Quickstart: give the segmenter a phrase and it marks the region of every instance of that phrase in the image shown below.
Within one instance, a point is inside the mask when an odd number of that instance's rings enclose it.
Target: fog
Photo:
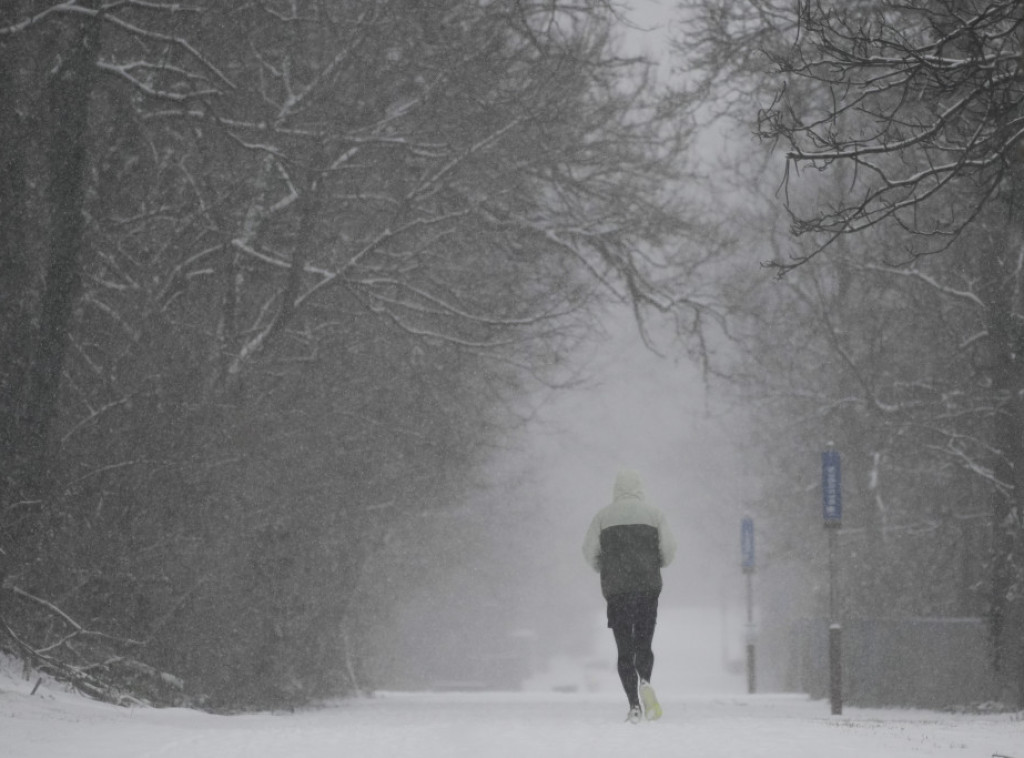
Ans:
[[[863,703],[926,706],[1024,702],[1023,396],[1020,202],[1024,175],[1008,169],[1020,152],[1020,5],[998,0],[967,21],[948,4],[907,4],[891,19],[859,4],[791,4],[630,0],[576,4],[502,2],[212,3],[188,12],[160,0],[79,14],[79,4],[7,3],[0,54],[0,159],[0,355],[0,650],[103,698],[228,709],[282,707],[383,689],[580,688],[613,657],[598,579],[581,558],[582,536],[622,466],[637,470],[680,543],[676,563],[666,568],[658,649],[696,687],[695,660],[734,672],[745,633],[748,577],[740,573],[740,518],[757,519],[756,625],[765,685],[820,696],[829,685],[834,622],[844,620],[849,693]],[[824,448],[841,453],[843,475],[820,491]],[[687,338],[711,351],[721,384],[704,376]],[[660,353],[645,346],[631,307],[643,315]],[[903,92],[872,87],[881,66]]]
[[[739,569],[739,522],[750,493],[735,441],[742,424],[706,386],[695,363],[658,357],[644,346],[627,323],[603,346],[596,361],[593,386],[559,394],[544,410],[529,439],[538,468],[547,524],[555,537],[546,547],[558,551],[544,562],[554,566],[555,582],[537,590],[552,595],[550,607],[578,609],[586,618],[563,620],[567,623],[602,621],[603,606],[596,574],[582,561],[580,550],[583,534],[595,512],[610,502],[615,472],[624,465],[642,474],[650,501],[663,510],[680,545],[674,563],[663,571],[662,607],[700,607],[717,612],[698,617],[718,624],[719,610],[734,612],[741,602],[742,581]],[[719,638],[704,631],[698,639],[717,646]],[[705,651],[705,657],[719,659],[718,647]]]
[[[581,560],[578,547],[590,519],[597,510],[610,502],[615,471],[624,465],[636,469],[643,475],[649,499],[664,511],[680,544],[677,560],[667,571],[666,599],[681,604],[717,603],[720,583],[733,573],[738,560],[736,535],[744,497],[743,470],[732,436],[738,434],[738,420],[708,393],[697,366],[685,360],[675,361],[657,356],[643,346],[627,325],[601,348],[602,354],[595,362],[593,386],[561,393],[554,398],[530,433],[530,444],[536,458],[544,462],[539,472],[552,526],[574,548],[561,565],[565,573],[593,590],[594,576]]]
[[[582,560],[579,547],[593,513],[610,502],[615,472],[623,466],[638,470],[643,476],[649,500],[664,511],[679,544],[675,562],[663,571],[662,607],[715,611],[682,615],[716,625],[693,637],[708,648],[703,656],[720,660],[720,648],[740,638],[739,608],[745,601],[743,580],[739,570],[739,522],[756,490],[745,470],[739,447],[743,436],[743,419],[705,379],[697,362],[685,356],[663,356],[644,345],[631,313],[612,314],[606,339],[593,346],[585,386],[552,394],[540,408],[524,445],[542,502],[540,510],[550,537],[537,561],[552,568],[537,588],[541,611],[559,609],[568,627],[601,625],[604,606],[596,576]],[[635,0],[627,5],[629,22],[622,29],[624,48],[660,63],[659,77],[668,76],[670,23],[678,9],[673,2]],[[603,629],[606,655],[615,652],[609,633]]]
[[[643,475],[649,500],[663,510],[679,544],[675,562],[663,571],[662,619],[687,620],[692,659],[722,663],[742,645],[744,585],[739,566],[739,523],[752,490],[736,445],[742,434],[742,421],[706,383],[694,361],[659,356],[643,345],[630,315],[612,319],[607,339],[594,344],[579,386],[545,391],[527,399],[531,419],[495,456],[478,489],[470,491],[467,502],[431,519],[432,527],[418,526],[391,550],[424,550],[435,569],[383,628],[374,678],[385,688],[429,688],[441,686],[518,686],[569,659],[579,665],[615,650],[603,621],[604,605],[597,576],[582,559],[581,544],[593,513],[610,502],[615,474],[621,466],[633,467]]]
[[[610,502],[615,474],[623,465],[641,472],[649,500],[664,512],[680,546],[674,563],[663,571],[662,620],[654,646],[667,652],[667,661],[686,659],[687,678],[674,683],[692,690],[716,681],[712,671],[738,656],[744,633],[744,581],[739,568],[739,524],[755,490],[737,448],[743,437],[743,420],[704,379],[698,364],[675,347],[661,355],[644,345],[630,309],[609,313],[603,334],[572,359],[579,365],[578,384],[557,389],[540,389],[519,401],[525,424],[506,438],[460,503],[408,523],[371,572],[369,593],[383,592],[395,600],[394,611],[370,629],[369,680],[381,688],[518,687],[530,683],[583,687],[582,666],[613,662],[614,644],[606,627],[598,577],[582,560],[581,543],[593,513]],[[622,27],[624,49],[659,61],[665,69],[672,3],[630,2],[629,24]],[[404,575],[388,562],[410,550],[419,554],[410,575]],[[703,675],[695,676],[696,661],[705,662]]]

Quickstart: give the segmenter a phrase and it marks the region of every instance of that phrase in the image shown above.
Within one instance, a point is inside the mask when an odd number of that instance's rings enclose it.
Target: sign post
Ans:
[[[831,444],[822,454],[822,495],[824,524],[828,534],[829,544],[829,584],[830,588],[829,609],[829,670],[831,713],[836,716],[842,713],[842,671],[841,662],[842,640],[842,629],[838,614],[837,578],[838,566],[837,550],[838,534],[842,519],[841,467],[839,454]]]
[[[752,579],[755,564],[754,549],[754,527],[752,518],[744,517],[741,524],[741,536],[742,568],[746,578],[747,621],[746,634],[746,654],[748,693],[752,694],[756,692],[756,663],[755,646],[756,638],[753,614],[753,594]]]

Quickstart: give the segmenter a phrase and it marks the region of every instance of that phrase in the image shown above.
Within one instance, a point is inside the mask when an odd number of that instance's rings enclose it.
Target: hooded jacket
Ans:
[[[586,534],[583,546],[583,556],[590,566],[600,573],[602,592],[606,599],[619,594],[642,592],[660,593],[662,587],[661,568],[670,564],[675,555],[676,543],[662,512],[647,502],[641,479],[636,472],[626,469],[618,473],[613,490],[613,501],[595,515]]]

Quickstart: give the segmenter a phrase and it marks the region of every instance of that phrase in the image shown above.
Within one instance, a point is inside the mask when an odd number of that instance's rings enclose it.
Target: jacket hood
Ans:
[[[630,502],[645,502],[646,499],[642,481],[639,475],[636,471],[629,469],[622,469],[618,472],[613,489],[613,503]]]

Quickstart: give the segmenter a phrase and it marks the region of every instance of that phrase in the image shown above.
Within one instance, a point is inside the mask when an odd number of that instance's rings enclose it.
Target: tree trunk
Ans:
[[[1018,560],[1022,491],[1021,473],[1024,469],[1024,422],[1021,399],[1024,388],[1018,341],[1013,327],[1013,301],[1016,282],[1012,267],[1005,265],[1003,252],[994,250],[982,254],[983,295],[986,305],[986,325],[992,350],[992,385],[995,412],[993,434],[994,461],[993,470],[997,480],[1006,485],[1007,491],[994,490],[993,503],[990,613],[994,660],[1006,696],[1018,703],[1024,702],[1024,684],[1021,680],[1022,654],[1021,631],[1014,622],[1014,597],[1019,591]]]
[[[87,262],[87,247],[83,209],[85,199],[88,164],[88,114],[99,44],[99,23],[95,18],[69,22],[59,64],[49,83],[48,96],[50,127],[47,155],[49,168],[50,252],[39,308],[39,330],[28,375],[28,395],[18,440],[21,477],[29,492],[40,493],[47,469],[53,425],[57,417],[60,385],[73,317],[73,309],[81,288],[83,270]]]
[[[20,37],[16,35],[0,41],[0,92],[4,93],[5,104],[0,110],[0,356],[4,357],[0,365],[0,502],[7,506],[21,499],[11,475],[16,454],[17,422],[23,408],[25,383],[30,359],[32,318],[30,313],[32,280],[31,253],[27,245],[28,201],[29,185],[27,179],[26,158],[30,151],[28,105],[24,77],[18,67],[24,53]],[[1,545],[15,540],[16,524],[21,514],[19,508],[5,509],[12,516],[0,524]],[[0,9],[0,26],[14,18],[21,4],[13,3]]]

